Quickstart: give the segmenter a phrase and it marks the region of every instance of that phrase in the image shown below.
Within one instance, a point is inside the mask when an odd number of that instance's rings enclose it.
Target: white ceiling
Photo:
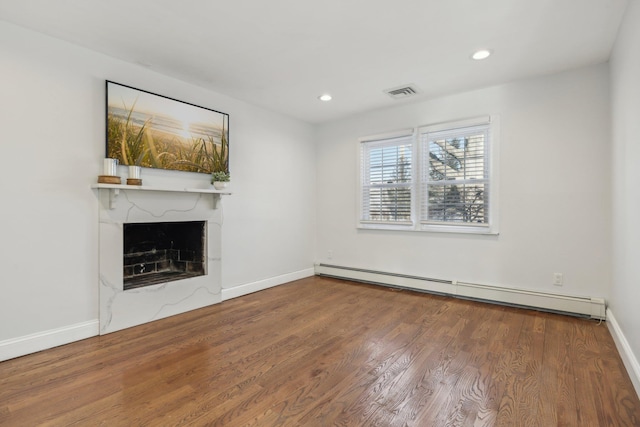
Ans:
[[[390,105],[483,87],[607,61],[628,0],[220,0],[0,0],[0,19],[122,59],[147,66],[156,71],[312,123],[319,123]],[[382,91],[411,83],[422,91],[418,96],[398,101]],[[472,61],[469,56],[478,48],[490,48],[494,54],[485,61]],[[324,104],[316,98],[326,92],[333,95],[333,101]]]

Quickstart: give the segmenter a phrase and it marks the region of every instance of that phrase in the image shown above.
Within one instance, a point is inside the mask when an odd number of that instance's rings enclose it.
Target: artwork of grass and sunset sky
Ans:
[[[216,111],[107,81],[107,157],[119,159],[120,164],[203,173],[228,172],[228,114]]]

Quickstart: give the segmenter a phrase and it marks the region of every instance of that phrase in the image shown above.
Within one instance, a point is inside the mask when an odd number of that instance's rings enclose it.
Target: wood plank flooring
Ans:
[[[640,403],[604,323],[581,319],[325,278],[313,277],[116,333],[93,338],[0,363],[0,426],[185,426],[530,426],[640,426]]]

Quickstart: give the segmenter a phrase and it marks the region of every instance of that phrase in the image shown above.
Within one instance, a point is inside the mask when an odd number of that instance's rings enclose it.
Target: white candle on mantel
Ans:
[[[129,168],[129,178],[132,179],[140,179],[141,175],[141,168],[140,166],[130,165]]]
[[[103,167],[104,171],[103,170],[104,175],[109,176],[117,176],[117,173],[118,159],[109,158],[105,158],[104,161]]]

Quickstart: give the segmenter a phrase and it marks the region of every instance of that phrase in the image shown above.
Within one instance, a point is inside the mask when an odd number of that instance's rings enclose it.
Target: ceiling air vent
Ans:
[[[408,97],[413,96],[419,93],[419,90],[413,85],[403,85],[403,86],[383,91],[390,96],[395,99],[403,99]]]

